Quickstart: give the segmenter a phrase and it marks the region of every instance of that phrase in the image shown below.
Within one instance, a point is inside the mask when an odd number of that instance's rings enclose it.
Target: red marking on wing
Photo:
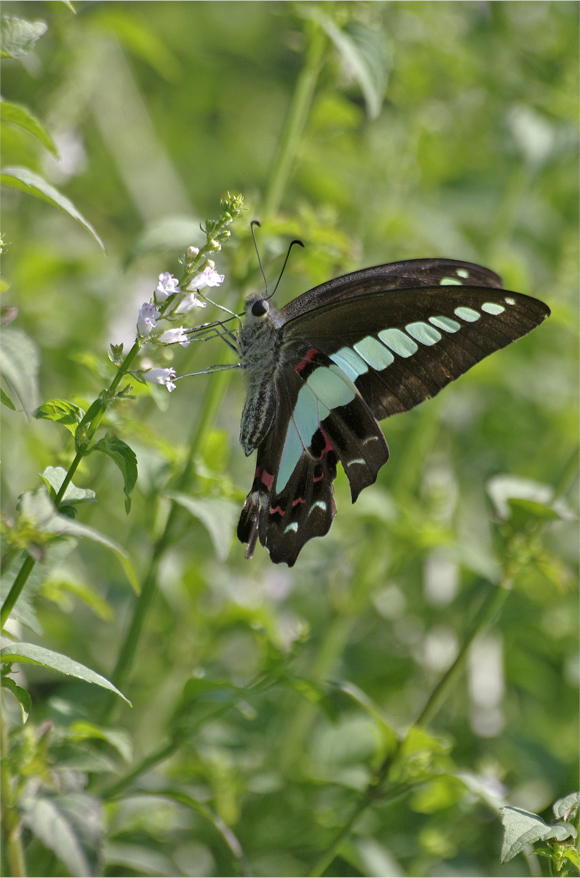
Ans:
[[[301,504],[305,503],[305,502],[304,498],[300,497],[297,497],[292,503],[292,505],[293,507],[299,504]]]
[[[334,451],[334,447],[330,441],[328,437],[324,431],[320,426],[319,429],[323,436],[325,440],[325,446],[322,450],[317,460],[321,460],[328,451]]]
[[[269,492],[272,487],[274,479],[274,475],[269,474],[265,469],[261,474],[261,480],[268,490]]]
[[[319,351],[314,348],[308,349],[308,351],[304,359],[294,367],[295,371],[299,374],[308,364]]]
[[[270,507],[269,511],[272,515],[277,513],[281,515],[283,517],[285,513],[283,509],[279,506],[279,505],[275,508]]]
[[[313,478],[313,482],[316,483],[320,481],[324,478],[324,474],[323,472],[318,476],[314,476]]]

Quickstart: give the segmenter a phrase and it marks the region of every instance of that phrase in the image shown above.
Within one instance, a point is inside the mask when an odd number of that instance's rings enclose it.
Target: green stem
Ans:
[[[7,724],[2,717],[2,752],[3,756],[0,767],[0,776],[3,817],[2,823],[10,875],[19,878],[27,875],[21,832],[21,821],[17,810],[14,806],[14,794],[8,759],[9,746]]]
[[[297,82],[274,160],[270,181],[265,197],[264,212],[267,217],[278,212],[284,191],[287,185],[298,148],[299,142],[304,130],[322,64],[327,38],[319,25],[312,21],[308,23],[309,32],[309,41],[306,53],[305,62]]]
[[[126,775],[117,782],[104,790],[100,793],[100,797],[104,800],[108,800],[118,795],[126,789],[137,778],[155,766],[171,756],[180,746],[181,742],[173,740],[167,745],[161,748],[143,759]]]
[[[468,651],[474,640],[485,631],[498,615],[510,592],[513,576],[505,574],[500,585],[495,588],[483,606],[471,631],[468,635],[457,658],[446,672],[432,693],[413,726],[427,726],[441,707],[456,681],[463,668]],[[399,751],[400,743],[394,753],[389,753],[371,779],[364,794],[353,810],[351,817],[338,833],[307,875],[319,877],[332,861],[349,835],[360,816],[380,793],[380,788],[391,766]],[[397,795],[403,795],[408,786],[399,790]],[[390,800],[391,792],[386,799]]]
[[[35,559],[28,553],[2,606],[0,617],[1,627],[3,628],[11,613],[36,563]],[[55,499],[55,505],[57,509],[62,501],[69,485],[82,459],[88,452],[88,447],[90,440],[94,435],[106,410],[104,405],[95,415],[88,426],[86,447],[78,451],[69,468]],[[123,361],[111,383],[106,394],[112,397],[125,373],[130,367],[140,348],[140,343],[136,342]]]
[[[124,639],[111,679],[115,686],[123,691],[132,670],[138,645],[156,592],[157,574],[161,557],[170,543],[175,521],[181,507],[173,502],[162,534],[155,544],[141,593],[136,603],[132,619]],[[196,423],[190,445],[188,457],[176,486],[178,490],[183,490],[189,482],[194,461],[200,450],[208,429],[214,419],[225,393],[229,378],[229,372],[218,372],[209,379],[199,418]],[[109,693],[107,697],[102,721],[107,724],[119,708],[116,697],[111,698]]]
[[[0,617],[1,617],[1,627],[3,628],[11,613],[21,593],[36,562],[30,555],[27,555],[2,606]]]

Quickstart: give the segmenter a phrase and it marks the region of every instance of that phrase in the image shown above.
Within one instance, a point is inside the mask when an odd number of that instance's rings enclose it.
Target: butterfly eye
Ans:
[[[260,299],[253,304],[251,310],[252,315],[256,317],[260,317],[265,315],[269,309],[269,302],[263,299]]]

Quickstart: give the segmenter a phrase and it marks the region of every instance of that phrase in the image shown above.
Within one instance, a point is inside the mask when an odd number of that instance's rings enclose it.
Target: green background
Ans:
[[[118,726],[132,737],[135,762],[163,745],[183,686],[190,677],[241,686],[264,675],[271,685],[212,721],[201,718],[178,752],[135,783],[135,788],[184,790],[232,827],[255,875],[304,875],[347,819],[381,753],[381,726],[361,704],[364,694],[399,733],[414,721],[499,575],[503,545],[485,487],[490,478],[505,473],[564,489],[575,504],[569,463],[577,448],[578,118],[578,4],[563,2],[321,3],[322,12],[375,34],[373,69],[388,79],[377,118],[372,118],[356,77],[329,41],[305,124],[277,210],[266,210],[275,153],[310,38],[308,16],[319,4],[222,2],[78,3],[74,14],[63,3],[4,3],[2,13],[46,20],[49,28],[25,63],[3,60],[3,96],[34,111],[70,157],[59,170],[29,134],[5,123],[2,163],[26,165],[53,182],[97,229],[108,253],[65,213],[15,190],[6,190],[3,209],[5,304],[19,307],[15,322],[41,349],[40,400],[67,398],[86,408],[106,382],[108,343],[131,343],[138,309],[151,296],[160,271],[178,271],[177,256],[192,239],[190,223],[217,216],[224,192],[243,193],[248,208],[215,264],[227,278],[214,297],[228,308],[262,285],[248,229],[251,218],[263,220],[258,242],[269,283],[275,283],[289,239],[300,236],[307,248],[293,253],[276,299],[278,305],[327,278],[359,267],[408,258],[443,256],[479,262],[502,274],[505,287],[543,299],[553,316],[533,334],[481,363],[435,400],[383,424],[392,458],[354,507],[342,470],[336,482],[337,516],[328,536],[307,544],[293,570],[272,565],[261,547],[249,562],[231,532],[255,468],[236,442],[244,396],[243,378],[234,373],[195,463],[189,494],[225,500],[220,561],[203,523],[185,514],[159,569],[159,589],[125,693],[134,707],[123,707]],[[560,520],[545,531],[542,563],[531,563],[517,581],[502,614],[430,728],[446,744],[449,773],[464,769],[514,804],[539,813],[577,786],[577,602],[573,586],[577,557],[576,523]],[[326,875],[529,875],[523,856],[500,867],[501,823],[492,811],[447,776],[390,805],[370,808]],[[181,381],[174,393],[136,386],[136,399],[111,410],[109,425],[135,450],[141,472],[128,517],[119,473],[104,456],[89,456],[74,481],[96,491],[98,503],[82,509],[78,518],[119,541],[143,576],[169,504],[161,496],[181,468],[211,379],[201,376]],[[43,643],[110,677],[135,599],[115,558],[87,541],[50,575],[37,601]],[[231,854],[213,827],[199,815],[161,798],[128,798],[106,805],[107,837],[104,874],[238,875]],[[13,517],[18,494],[39,487],[39,473],[48,465],[68,466],[73,455],[71,436],[56,425],[4,410],[3,512]],[[36,723],[50,716],[60,729],[81,718],[99,721],[102,690],[52,674],[27,669]],[[202,369],[223,356],[222,346],[213,342],[149,355],[181,373]],[[30,875],[66,874],[45,845],[33,840],[27,852]],[[160,250],[160,219],[176,217],[168,247]],[[484,679],[499,688],[495,702],[476,694]]]

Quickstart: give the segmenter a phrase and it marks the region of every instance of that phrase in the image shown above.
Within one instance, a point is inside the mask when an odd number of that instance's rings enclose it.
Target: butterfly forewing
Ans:
[[[482,266],[451,260],[427,259],[381,265],[333,280],[306,293],[267,317],[262,337],[275,337],[275,351],[267,360],[272,366],[272,378],[252,376],[254,389],[267,381],[269,396],[275,398],[275,414],[271,428],[258,444],[257,466],[253,485],[245,503],[238,528],[239,539],[248,545],[246,555],[251,558],[257,539],[269,550],[272,561],[293,565],[302,547],[312,537],[327,534],[336,511],[332,488],[339,460],[349,479],[353,503],[362,489],[373,483],[381,466],[388,460],[388,447],[376,420],[411,408],[430,397],[489,354],[528,333],[551,312],[541,301],[503,290],[499,276]],[[261,410],[260,394],[250,390],[246,410]],[[245,424],[245,433],[251,436],[253,424]],[[246,339],[259,330],[254,322]]]

